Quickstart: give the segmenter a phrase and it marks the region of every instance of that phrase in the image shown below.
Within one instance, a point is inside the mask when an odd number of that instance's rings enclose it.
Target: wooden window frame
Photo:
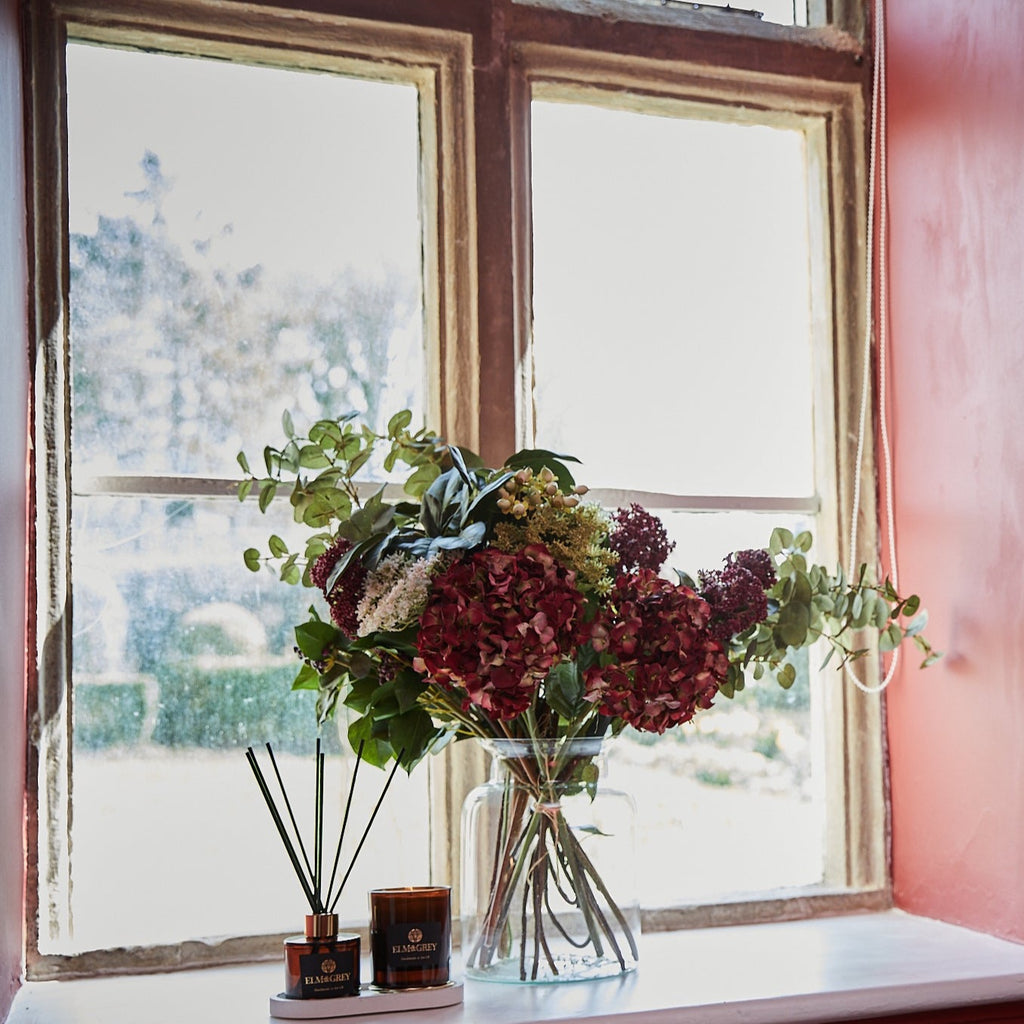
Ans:
[[[35,525],[29,568],[36,590],[28,637],[38,656],[29,681],[27,968],[33,978],[171,968],[267,956],[267,937],[63,956],[39,954],[39,917],[62,913],[40,903],[40,878],[57,890],[66,879],[60,844],[66,835],[70,780],[69,712],[64,683],[70,665],[69,584],[70,459],[66,392],[68,267],[64,53],[66,38],[285,66],[373,73],[373,68],[398,69],[421,85],[421,144],[425,167],[438,185],[425,199],[426,250],[436,261],[425,277],[428,357],[437,371],[427,405],[432,422],[494,463],[531,434],[529,108],[534,88],[551,92],[599,89],[640,109],[681,101],[813,126],[813,157],[822,174],[821,286],[830,299],[813,317],[822,342],[829,346],[836,380],[834,404],[818,427],[834,431],[834,542],[843,560],[855,467],[847,439],[855,433],[865,330],[865,115],[871,80],[861,0],[814,0],[812,29],[756,26],[680,10],[623,17],[621,0],[314,0],[283,7],[266,0],[215,2],[211,0],[24,0],[31,332],[34,347],[32,500]],[[887,820],[881,702],[839,684],[829,690],[830,795],[845,815],[829,836],[831,872],[823,891],[699,908],[655,908],[645,913],[645,928],[662,928],[792,917],[889,906]],[[461,745],[441,762],[431,813],[436,834],[454,836],[463,796],[483,773],[483,756]],[[863,488],[859,516],[862,559],[875,561],[875,494]],[[165,478],[132,478],[95,483],[125,493],[157,493],[175,484]],[[458,843],[433,843],[434,875],[458,878]],[[874,446],[867,444],[861,468],[866,480],[874,480]],[[223,493],[226,481],[196,482],[199,493]]]

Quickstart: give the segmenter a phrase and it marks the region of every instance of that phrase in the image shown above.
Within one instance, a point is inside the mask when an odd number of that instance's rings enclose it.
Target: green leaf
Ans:
[[[267,508],[275,496],[277,488],[276,482],[272,480],[266,480],[261,483],[259,493],[259,505],[260,511],[265,513]]]
[[[251,472],[247,458],[244,452],[240,451],[237,455],[237,460],[242,470],[246,474],[250,476]]]
[[[902,614],[906,616],[913,616],[917,613],[920,606],[920,598],[916,595],[912,595],[905,600],[902,609]]]
[[[783,689],[790,689],[796,680],[796,670],[793,664],[787,662],[779,667],[776,673],[776,679],[778,683]]]
[[[794,600],[780,609],[779,616],[774,632],[776,639],[782,646],[799,647],[806,643],[808,630],[810,623],[810,610],[809,605],[800,603]]]
[[[472,523],[454,537],[436,537],[431,539],[430,544],[431,553],[436,550],[470,550],[478,545],[483,539],[486,534],[486,525],[482,523]]]
[[[425,463],[417,468],[405,481],[404,488],[405,492],[414,497],[421,497],[441,472],[440,467],[433,463]]]
[[[401,751],[401,763],[408,771],[426,754],[434,741],[443,733],[434,724],[429,714],[419,707],[391,718],[388,723],[388,736],[392,750],[397,754]]]
[[[326,648],[334,642],[339,633],[333,624],[316,619],[312,619],[295,627],[294,632],[297,646],[302,655],[311,660],[316,661],[321,659]]]
[[[259,571],[261,567],[261,555],[258,549],[249,547],[243,552],[243,558],[246,566],[253,572]]]
[[[282,414],[282,425],[284,433],[289,439],[293,439],[295,436],[295,430],[292,417],[289,411],[285,410]]]
[[[270,552],[275,557],[283,557],[287,555],[289,550],[285,542],[277,534],[272,534],[268,541]]]
[[[915,637],[923,631],[928,622],[928,614],[926,610],[922,610],[919,614],[915,616],[905,629],[904,632],[907,637]]]
[[[886,652],[891,651],[898,647],[902,641],[903,637],[902,632],[897,624],[893,623],[880,634],[878,646],[881,652]]]
[[[394,439],[411,424],[413,415],[410,410],[406,409],[394,414],[390,419],[387,426],[387,433],[388,437]]]
[[[293,691],[300,690],[315,690],[319,689],[319,682],[320,678],[319,674],[310,664],[303,662],[294,679],[291,688]]]
[[[552,668],[545,679],[544,694],[549,705],[564,719],[571,720],[577,716],[586,703],[583,698],[585,691],[584,685],[576,664],[571,661],[562,661]]]
[[[372,718],[364,716],[350,723],[347,733],[348,740],[353,750],[358,750],[362,742],[362,756],[364,761],[376,767],[382,768],[386,766],[393,755],[391,745],[384,737],[384,730],[375,730],[375,723]]]
[[[404,713],[415,707],[420,696],[426,688],[421,676],[410,670],[401,672],[395,679],[394,692],[400,711]]]
[[[298,464],[300,468],[319,469],[323,469],[331,466],[331,462],[320,446],[312,444],[307,444],[299,447],[298,456]]]
[[[254,478],[250,477],[240,482],[238,486],[238,499],[240,502],[244,502],[251,492],[255,483]]]
[[[813,544],[813,535],[808,531],[802,531],[796,535],[794,542],[795,547],[800,551],[805,553],[809,552]]]

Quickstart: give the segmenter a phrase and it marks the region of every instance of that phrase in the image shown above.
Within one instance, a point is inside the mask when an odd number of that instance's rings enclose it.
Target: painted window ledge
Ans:
[[[1024,946],[949,925],[890,911],[885,913],[643,936],[640,970],[625,978],[568,985],[512,986],[467,982],[464,1005],[418,1013],[396,1012],[377,1017],[353,1018],[392,1024],[517,1024],[570,1021],[612,1024],[674,1024],[731,1022],[782,1024],[827,1019],[838,1020],[1024,998]],[[268,997],[280,991],[282,965],[261,964],[169,974],[26,984],[18,994],[7,1024],[249,1024],[268,1021]]]

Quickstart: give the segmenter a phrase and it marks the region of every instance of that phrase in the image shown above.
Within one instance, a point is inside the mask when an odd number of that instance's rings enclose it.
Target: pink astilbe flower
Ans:
[[[358,558],[351,560],[329,594],[325,591],[327,581],[340,559],[354,545],[345,538],[338,538],[332,547],[319,556],[309,569],[310,581],[323,592],[329,606],[332,619],[337,626],[350,637],[356,637],[358,630],[357,608],[363,596],[367,572]]]
[[[468,701],[501,720],[513,719],[528,707],[539,685],[555,663],[575,656],[577,645],[589,634],[583,619],[583,596],[575,585],[575,574],[559,565],[543,545],[531,545],[514,554],[487,547],[455,563],[436,577],[420,620],[415,667],[446,688],[463,687]]]
[[[690,720],[700,708],[709,708],[728,671],[728,660],[722,648],[708,630],[710,611],[708,604],[686,586],[674,585],[648,569],[618,577],[603,618],[592,631],[592,644],[605,655],[586,674],[588,698],[597,704],[601,713],[622,720],[640,730],[662,734],[665,729]]]
[[[628,508],[620,508],[611,516],[615,525],[609,536],[609,546],[619,554],[619,571],[629,573],[644,569],[659,572],[676,543],[669,541],[663,522],[636,503],[632,503]]]

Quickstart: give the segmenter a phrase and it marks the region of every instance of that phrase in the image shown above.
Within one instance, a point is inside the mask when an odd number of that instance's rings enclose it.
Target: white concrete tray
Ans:
[[[292,1020],[328,1020],[372,1014],[446,1007],[463,1002],[463,982],[453,981],[445,985],[426,988],[387,990],[368,986],[362,988],[357,996],[314,999],[295,999],[280,995],[270,997],[270,1009],[271,1019]]]

